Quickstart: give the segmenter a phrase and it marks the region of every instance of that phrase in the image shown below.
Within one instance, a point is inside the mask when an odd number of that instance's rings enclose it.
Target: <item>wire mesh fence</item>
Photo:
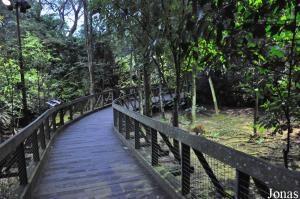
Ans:
[[[252,156],[237,151],[195,135],[191,135],[187,132],[169,126],[137,113],[141,108],[135,108],[133,104],[141,104],[136,97],[129,96],[125,96],[113,102],[114,122],[116,128],[127,141],[146,162],[161,175],[161,180],[166,181],[175,190],[181,189],[180,194],[186,198],[217,198],[266,198],[270,197],[270,189],[272,188],[274,192],[279,192],[283,190],[290,191],[299,191],[300,173],[277,167]]]

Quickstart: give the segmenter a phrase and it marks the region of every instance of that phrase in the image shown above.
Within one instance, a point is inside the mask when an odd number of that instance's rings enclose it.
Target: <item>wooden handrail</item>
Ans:
[[[14,151],[18,145],[30,136],[33,132],[35,130],[43,123],[46,118],[50,116],[55,112],[62,109],[67,107],[92,98],[97,95],[90,95],[88,96],[82,97],[74,100],[70,102],[59,105],[47,110],[41,115],[32,122],[22,129],[15,135],[0,144],[0,161],[6,157],[6,156]]]
[[[22,198],[31,198],[30,193],[31,195],[32,188],[31,184],[35,182],[42,164],[54,137],[60,129],[74,121],[92,112],[105,107],[110,106],[114,98],[119,97],[118,94],[122,89],[110,89],[98,94],[81,97],[70,102],[67,102],[47,110],[32,122],[22,129],[15,135],[0,144],[0,178],[17,177],[21,186],[17,189],[17,194]],[[65,121],[65,116],[69,116],[68,121]],[[129,89],[124,89],[126,94]]]
[[[123,103],[133,99],[128,95],[115,100],[114,101],[112,106],[115,114],[121,114],[134,120],[135,121],[168,137],[174,139],[196,151],[203,153],[221,162],[234,168],[239,172],[251,177],[257,182],[261,182],[269,188],[280,191],[298,191],[300,194],[300,172],[289,170],[283,167],[276,166],[261,159],[236,150],[210,140],[202,136],[193,135],[186,131],[176,127],[171,126],[143,115],[127,108]]]

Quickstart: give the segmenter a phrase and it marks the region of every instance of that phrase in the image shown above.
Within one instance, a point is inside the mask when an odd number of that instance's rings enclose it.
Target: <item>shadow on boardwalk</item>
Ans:
[[[58,135],[49,154],[49,157],[42,171],[33,195],[35,199],[68,199],[119,198],[168,198],[163,192],[148,175],[129,152],[113,132],[113,126],[112,109],[108,108],[88,116],[70,126]]]

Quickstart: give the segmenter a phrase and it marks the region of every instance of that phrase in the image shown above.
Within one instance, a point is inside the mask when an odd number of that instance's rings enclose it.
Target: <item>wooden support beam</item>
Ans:
[[[27,171],[26,164],[25,153],[24,148],[24,144],[22,143],[17,147],[16,151],[18,158],[17,157],[18,173],[20,185],[27,185],[28,183]]]
[[[256,185],[257,188],[260,195],[264,198],[268,198],[269,196],[270,189],[269,188],[266,184],[261,181],[257,179],[252,177],[253,180],[255,185]]]
[[[58,113],[54,112],[52,115],[52,119],[53,131],[55,132],[57,127],[56,124],[56,114]]]
[[[59,111],[60,115],[60,126],[63,126],[64,124],[64,109],[62,109]]]
[[[46,148],[45,136],[44,132],[45,134],[44,129],[44,124],[42,123],[39,128],[39,137],[41,145],[41,148],[44,149]]]
[[[181,172],[182,176],[181,183],[181,187],[182,195],[184,195],[184,196],[190,193],[190,157],[190,148],[189,146],[182,143],[181,144],[181,152],[182,156],[181,161]]]
[[[126,123],[125,128],[126,128],[125,131],[125,137],[126,139],[130,139],[130,120],[129,116],[125,115],[125,125]]]
[[[159,147],[157,135],[157,131],[156,130],[151,128],[151,147],[152,151],[151,156],[151,160],[152,166],[156,166],[158,165],[159,157]]]
[[[249,190],[250,180],[250,176],[238,170],[236,170],[236,180],[237,182],[236,187],[236,198],[239,199],[248,199],[249,197]]]
[[[163,140],[167,145],[170,150],[173,154],[176,160],[179,162],[181,161],[180,155],[178,151],[176,150],[175,149],[169,140],[167,136],[161,133],[160,134]]]
[[[51,139],[50,130],[49,122],[49,118],[48,116],[45,120],[45,124],[44,122],[45,128],[45,134],[47,139],[50,140]]]
[[[134,129],[135,143],[135,149],[140,149],[140,132],[138,120],[137,122],[135,119],[134,124]]]
[[[35,162],[39,162],[40,160],[39,151],[38,138],[37,134],[37,130],[35,130],[32,135],[31,138],[32,148],[33,158]]]
[[[119,133],[121,133],[122,135],[123,131],[123,115],[120,111],[118,114],[118,120],[119,118],[118,123],[118,127]]]
[[[73,118],[73,106],[71,106],[73,105],[69,106],[69,118],[72,122]]]

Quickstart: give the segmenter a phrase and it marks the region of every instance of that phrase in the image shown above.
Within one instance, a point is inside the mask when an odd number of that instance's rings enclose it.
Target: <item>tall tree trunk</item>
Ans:
[[[175,62],[176,80],[176,84],[174,101],[173,114],[173,126],[175,127],[179,127],[179,112],[180,94],[180,87],[181,77],[180,79],[181,71],[181,67],[180,62],[177,56],[179,56],[175,53],[177,52],[173,52],[173,54]],[[178,157],[180,156],[179,149],[179,143],[177,140],[173,139],[173,142],[175,153],[174,155]]]
[[[150,74],[148,72],[149,65],[148,64],[144,64],[143,68],[144,84],[145,101],[145,108],[144,115],[151,117],[152,114],[150,113],[152,112],[151,109],[151,95],[150,78]]]
[[[166,119],[164,107],[163,97],[162,88],[163,84],[161,79],[160,77],[159,90],[159,97],[160,109],[161,115],[163,119]]]
[[[257,135],[257,127],[258,117],[259,101],[258,90],[255,90],[255,106],[254,110],[253,123],[253,137],[256,137]]]
[[[176,59],[175,63],[176,77],[176,82],[175,95],[174,100],[173,115],[172,122],[173,126],[178,127],[179,125],[179,111],[180,95],[180,65],[178,61]]]
[[[25,70],[23,57],[22,50],[21,34],[20,27],[19,14],[19,9],[16,9],[17,30],[18,45],[19,63],[20,69],[21,85],[22,103],[23,108],[22,112],[23,112],[24,122],[25,126],[28,122],[30,122],[28,106],[27,101],[27,88],[25,82]]]
[[[140,113],[142,114],[144,113],[143,102],[143,93],[141,83],[142,79],[142,75],[141,74],[140,69],[138,69],[138,87],[139,97],[139,101]]]
[[[195,124],[196,120],[196,101],[197,99],[196,94],[196,71],[197,73],[196,69],[196,65],[194,64],[192,64],[192,93],[191,91],[192,103],[191,111],[192,119],[192,124]]]
[[[288,78],[288,83],[287,87],[288,91],[287,100],[286,106],[285,115],[287,122],[287,126],[288,130],[287,135],[287,140],[285,149],[283,151],[284,164],[287,169],[288,167],[288,156],[290,151],[291,143],[290,137],[293,131],[293,127],[291,121],[291,108],[292,82],[292,78],[294,67],[296,63],[295,58],[295,49],[294,49],[296,45],[296,34],[297,14],[299,10],[298,9],[296,1],[295,0],[294,11],[294,15],[293,24],[295,24],[295,26],[293,28],[293,33],[291,49],[290,53],[289,70],[287,78]]]
[[[215,112],[218,116],[219,113],[219,110],[217,100],[215,93],[215,91],[214,87],[213,82],[210,75],[209,76],[208,78],[209,82],[210,88],[213,100],[215,111]]]
[[[37,72],[38,80],[37,78],[38,84],[37,85],[38,99],[38,111],[40,115],[41,109],[41,92],[40,77],[40,71],[38,66],[37,68]]]
[[[151,117],[151,96],[150,77],[149,71],[150,65],[150,56],[148,48],[147,48],[146,48],[144,53],[143,62],[144,60],[143,71],[144,81],[145,105],[145,109],[144,114],[147,116]],[[149,10],[150,10],[148,1],[142,1],[141,4],[142,19],[143,27],[144,31],[147,31],[148,32],[150,28],[149,29],[150,18],[150,14]],[[144,41],[145,41],[144,45],[147,47],[151,44],[150,38],[146,36],[145,38],[144,36]]]
[[[85,30],[86,44],[86,48],[88,59],[89,78],[90,82],[89,87],[89,92],[91,95],[95,94],[95,78],[94,74],[93,57],[93,49],[92,42],[93,38],[92,31],[92,14],[88,9],[88,0],[83,0],[84,14],[84,24]]]

